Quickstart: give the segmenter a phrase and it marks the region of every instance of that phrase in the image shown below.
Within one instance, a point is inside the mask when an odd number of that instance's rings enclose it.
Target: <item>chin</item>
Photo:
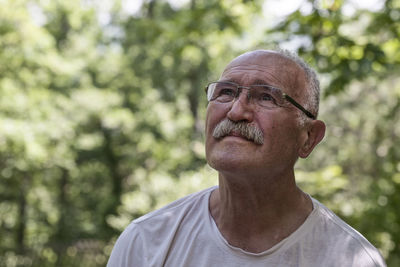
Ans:
[[[254,158],[250,158],[247,154],[242,153],[241,155],[235,155],[231,153],[214,153],[211,155],[207,156],[207,161],[208,163],[211,167],[219,172],[231,172],[233,171],[238,172],[246,170],[251,169],[254,167],[251,165],[255,163]]]
[[[206,143],[206,158],[209,165],[213,168],[218,171],[234,171],[251,170],[258,167],[264,165],[262,155],[264,154],[260,150],[261,146],[255,144],[251,142],[238,139],[226,139],[215,142]]]

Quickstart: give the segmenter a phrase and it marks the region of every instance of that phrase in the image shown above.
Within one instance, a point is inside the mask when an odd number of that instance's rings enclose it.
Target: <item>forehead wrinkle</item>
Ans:
[[[277,76],[280,76],[280,73],[276,74],[272,71],[267,68],[263,65],[257,65],[262,66],[265,70],[254,69],[250,69],[255,71],[261,75],[256,75],[252,73],[242,73],[243,70],[247,70],[242,68],[233,70],[227,68],[222,75],[221,78],[222,81],[228,81],[236,83],[240,85],[245,85],[243,86],[250,85],[263,84],[268,85],[272,87],[277,88],[284,92],[291,88],[287,82],[287,81]],[[237,72],[241,72],[239,77],[235,77]],[[240,65],[236,67],[241,67]],[[251,64],[254,65],[256,64]]]
[[[252,69],[252,66],[260,67],[265,68],[265,65],[261,64],[253,63],[230,63],[232,64],[228,64],[225,69],[224,72],[227,70],[237,68],[245,68],[245,69],[247,68]]]

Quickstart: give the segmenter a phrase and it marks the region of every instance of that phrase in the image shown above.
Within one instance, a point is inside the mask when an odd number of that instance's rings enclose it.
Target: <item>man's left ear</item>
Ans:
[[[325,123],[319,120],[312,120],[309,125],[305,126],[306,128],[307,134],[307,138],[303,144],[299,151],[299,157],[304,158],[308,157],[315,147],[324,137],[326,128]]]

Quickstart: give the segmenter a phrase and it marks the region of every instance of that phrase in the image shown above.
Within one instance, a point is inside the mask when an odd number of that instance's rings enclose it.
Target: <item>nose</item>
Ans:
[[[233,102],[231,107],[227,114],[227,118],[233,121],[245,121],[250,122],[253,120],[254,114],[253,106],[251,102],[251,99],[249,94],[249,90],[248,88],[242,88],[247,90],[245,91],[241,90],[238,92],[238,96],[236,98]]]

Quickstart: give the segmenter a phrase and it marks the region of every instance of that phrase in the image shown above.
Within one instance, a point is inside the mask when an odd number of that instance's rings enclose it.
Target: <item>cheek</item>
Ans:
[[[262,129],[264,133],[264,142],[268,144],[269,148],[267,149],[276,150],[289,150],[294,148],[293,146],[297,143],[298,133],[298,129],[295,127],[291,127],[291,122],[283,120],[278,121],[272,120],[267,124],[264,122]]]
[[[206,147],[205,145],[206,153],[207,153],[212,145],[212,144],[214,140],[212,136],[213,131],[218,122],[220,121],[216,115],[216,113],[212,106],[209,106],[207,109],[205,128],[205,139]]]
[[[214,127],[215,127],[213,122],[212,117],[210,114],[211,114],[209,109],[208,107],[207,111],[205,123],[205,128],[206,142],[209,137],[209,135]]]
[[[208,104],[206,115],[206,121],[205,130],[206,136],[207,138],[209,134],[212,134],[213,130],[217,124],[225,118],[226,118],[227,108],[222,105],[215,104],[211,103]]]

